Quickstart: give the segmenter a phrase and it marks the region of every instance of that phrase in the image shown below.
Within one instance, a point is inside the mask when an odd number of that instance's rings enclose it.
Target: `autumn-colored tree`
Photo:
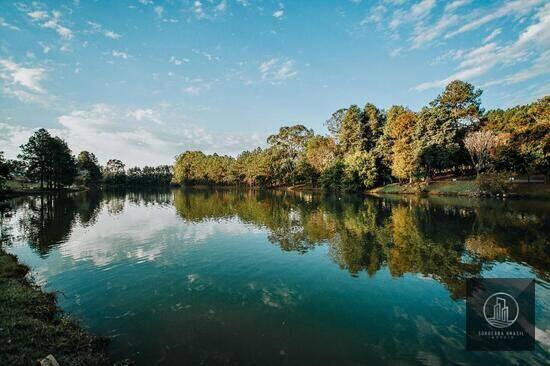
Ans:
[[[313,169],[316,174],[320,175],[336,161],[337,146],[333,138],[318,136],[314,136],[307,142],[305,153],[305,157],[307,162]]]
[[[487,167],[491,155],[494,151],[497,142],[495,134],[490,131],[475,131],[477,132],[472,132],[467,135],[464,140],[464,144],[469,154],[478,175],[482,169]]]

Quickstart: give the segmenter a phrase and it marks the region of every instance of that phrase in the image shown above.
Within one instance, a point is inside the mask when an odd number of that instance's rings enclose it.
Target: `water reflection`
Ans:
[[[363,271],[373,276],[386,265],[392,276],[399,277],[409,273],[432,277],[445,285],[454,299],[464,297],[464,280],[490,268],[496,262],[508,261],[529,264],[540,278],[548,280],[550,264],[549,238],[550,226],[547,204],[530,201],[482,201],[446,198],[427,199],[395,197],[391,198],[323,197],[307,193],[248,191],[230,189],[206,190],[92,191],[68,195],[63,194],[24,198],[16,201],[19,230],[30,246],[43,256],[72,236],[74,240],[62,249],[74,258],[93,257],[96,264],[105,264],[120,257],[156,258],[162,252],[162,233],[169,227],[178,228],[178,221],[171,211],[174,206],[180,219],[196,225],[172,234],[184,239],[204,240],[212,229],[208,222],[223,220],[234,225],[224,225],[225,231],[238,230],[239,222],[267,231],[268,240],[283,250],[305,253],[319,245],[327,245],[333,262],[354,276]],[[117,253],[121,243],[100,239],[108,236],[146,244],[132,248],[133,253]],[[116,225],[98,220],[100,212],[121,217]],[[153,211],[135,210],[139,206],[158,207]],[[90,232],[85,229],[92,226],[94,230]]]
[[[464,351],[464,280],[472,276],[520,276],[537,277],[537,326],[547,338],[548,321],[544,314],[550,307],[548,293],[550,204],[536,201],[480,201],[461,198],[369,197],[323,197],[316,194],[226,189],[208,190],[91,191],[67,195],[19,198],[6,202],[10,215],[1,215],[2,232],[15,243],[11,249],[34,268],[33,275],[51,290],[62,291],[61,304],[67,311],[81,318],[92,331],[113,337],[113,353],[119,358],[133,357],[140,364],[322,364],[330,360],[335,364],[538,364],[545,356],[540,347],[533,354],[473,353]]]

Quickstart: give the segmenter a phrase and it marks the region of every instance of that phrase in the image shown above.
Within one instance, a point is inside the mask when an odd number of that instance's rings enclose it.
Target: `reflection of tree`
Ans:
[[[11,218],[13,214],[13,203],[9,201],[0,200],[0,250],[4,246],[10,245],[13,239],[12,228],[10,224]]]
[[[434,278],[446,285],[454,298],[464,296],[464,282],[466,278],[479,275],[484,266],[495,260],[502,261],[512,259],[518,262],[527,262],[544,277],[549,267],[548,240],[545,234],[549,227],[545,211],[526,215],[521,207],[507,208],[484,203],[441,199],[429,200],[416,198],[376,199],[316,197],[306,193],[225,190],[179,191],[174,192],[176,209],[182,218],[194,222],[209,219],[215,220],[238,217],[243,221],[269,230],[268,239],[287,251],[305,252],[319,244],[327,243],[331,257],[340,267],[355,275],[363,270],[372,276],[385,265],[393,276],[402,276],[407,273],[417,273]]]
[[[61,194],[55,195],[43,195],[31,198],[27,202],[26,208],[19,224],[25,238],[33,248],[37,250],[40,255],[44,256],[48,254],[52,247],[66,240],[74,223],[76,208],[74,202],[68,195]]]
[[[23,207],[23,213],[19,221],[19,226],[25,239],[29,242],[30,246],[37,250],[41,256],[47,255],[51,249],[60,243],[66,241],[76,221],[76,217],[77,213],[83,225],[94,222],[99,206],[100,200],[90,192],[72,195],[60,193],[52,195],[42,195],[38,197],[31,197],[25,200]]]
[[[455,298],[463,296],[464,280],[479,273],[496,261],[512,261],[530,264],[541,278],[547,278],[550,266],[548,233],[550,225],[545,206],[534,209],[515,204],[447,199],[392,198],[326,197],[300,192],[224,189],[109,191],[25,198],[20,223],[24,235],[41,255],[46,255],[53,246],[66,240],[75,222],[85,226],[93,225],[102,206],[111,213],[121,212],[126,205],[174,205],[179,216],[185,221],[224,220],[237,217],[243,222],[268,230],[268,240],[283,250],[303,253],[321,244],[326,244],[331,258],[339,266],[355,276],[364,271],[371,276],[386,266],[393,277],[398,277],[408,273],[430,276],[444,284]]]

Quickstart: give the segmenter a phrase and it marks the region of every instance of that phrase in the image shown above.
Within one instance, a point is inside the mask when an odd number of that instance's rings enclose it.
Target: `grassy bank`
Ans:
[[[401,184],[395,183],[369,190],[368,193],[379,194],[418,194],[439,195],[462,196],[474,196],[478,193],[478,188],[474,180],[459,180],[455,181],[449,180],[432,182],[430,185],[406,184]],[[520,183],[518,184],[511,184],[510,191],[513,195],[529,198],[541,198],[550,199],[550,184],[535,183]]]
[[[28,267],[19,263],[16,257],[0,249],[0,365],[37,365],[40,360],[52,353],[61,366],[72,365],[112,365],[105,353],[107,338],[90,336],[77,322],[66,315],[57,307],[55,294],[45,293],[37,286],[27,279]]]
[[[25,183],[18,181],[11,180],[6,182],[5,186],[0,192],[0,198],[7,197],[13,197],[29,195],[35,195],[52,193],[63,192],[75,192],[82,191],[86,189],[85,187],[74,187],[58,189],[52,189],[40,188],[40,185],[36,183]]]

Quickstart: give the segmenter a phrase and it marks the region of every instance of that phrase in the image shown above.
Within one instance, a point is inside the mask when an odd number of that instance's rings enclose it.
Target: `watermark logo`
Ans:
[[[535,342],[535,328],[534,324],[535,306],[535,288],[533,279],[513,279],[509,278],[503,279],[492,278],[488,279],[474,278],[467,280],[466,319],[466,349],[474,351],[510,351],[533,350]]]
[[[485,320],[492,326],[496,328],[506,328],[512,325],[517,320],[519,313],[519,306],[514,297],[507,293],[503,292],[497,292],[492,295],[485,301],[483,309]]]

